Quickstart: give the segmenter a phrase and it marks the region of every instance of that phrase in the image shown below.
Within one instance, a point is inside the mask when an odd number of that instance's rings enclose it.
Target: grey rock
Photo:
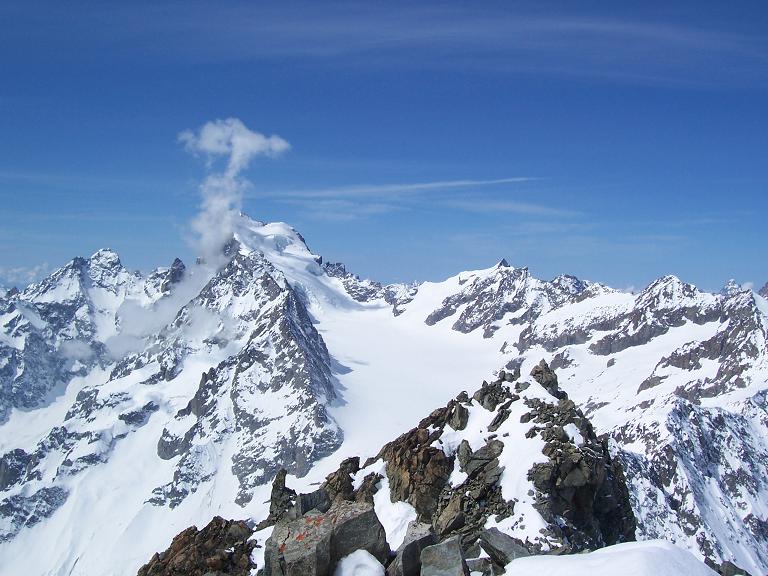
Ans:
[[[460,493],[454,493],[446,507],[441,512],[435,521],[435,527],[437,532],[441,537],[447,534],[463,527],[466,521],[464,514],[461,508],[462,499]]]
[[[468,421],[469,413],[468,409],[460,403],[456,403],[447,424],[457,431],[464,430],[466,427]]]
[[[431,525],[414,521],[409,524],[406,533],[403,543],[398,549],[395,557],[387,568],[386,572],[387,576],[419,576],[421,568],[421,552],[427,547],[436,544],[437,540]]]
[[[462,552],[461,544],[461,540],[459,536],[455,536],[435,545],[425,548],[421,553],[421,576],[469,576],[469,571]]]
[[[390,552],[384,529],[370,504],[343,502],[334,506],[328,513],[333,525],[332,548],[332,559],[334,563],[357,550],[363,549],[367,551],[383,564],[387,561]]]
[[[521,541],[501,532],[496,528],[492,528],[482,531],[479,535],[480,545],[492,560],[496,564],[503,567],[515,559],[532,555],[530,551]]]
[[[313,492],[306,494],[303,493],[299,494],[296,503],[296,511],[298,516],[302,516],[312,510],[316,510],[320,512],[326,512],[331,506],[331,502],[328,494],[326,490],[321,488]]]
[[[476,451],[472,453],[465,467],[466,474],[471,477],[475,476],[478,472],[487,466],[491,462],[495,460],[498,465],[497,459],[504,449],[504,443],[497,439],[493,439],[484,446]]]

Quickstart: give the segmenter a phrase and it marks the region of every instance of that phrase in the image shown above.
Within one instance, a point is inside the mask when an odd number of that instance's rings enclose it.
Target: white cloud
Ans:
[[[196,132],[187,130],[179,134],[179,140],[185,145],[185,149],[192,153],[201,153],[207,156],[211,160],[217,157],[228,157],[226,176],[235,177],[245,169],[254,157],[262,155],[275,157],[290,149],[290,144],[278,135],[267,136],[249,129],[238,119],[233,118],[207,122]]]
[[[220,260],[222,247],[232,237],[236,220],[241,209],[243,193],[250,186],[247,181],[239,177],[241,172],[247,168],[252,160],[258,156],[276,157],[291,148],[288,142],[279,136],[267,136],[249,129],[237,118],[209,121],[196,131],[186,130],[178,136],[189,153],[205,155],[210,167],[216,159],[222,158],[226,160],[225,171],[211,173],[200,186],[202,200],[200,212],[192,221],[192,228],[196,236],[195,243],[199,255],[212,264]]]
[[[30,267],[0,267],[0,281],[12,285],[18,285],[22,287],[39,280],[51,272],[51,268],[48,263],[43,263],[38,265]]]

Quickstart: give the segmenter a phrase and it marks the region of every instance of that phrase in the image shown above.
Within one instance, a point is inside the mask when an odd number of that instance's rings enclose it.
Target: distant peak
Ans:
[[[497,265],[496,268],[507,268],[511,267],[510,265],[505,258],[502,258]]]
[[[720,291],[722,295],[727,296],[731,296],[738,293],[743,292],[745,289],[733,279],[729,279],[724,285]]]
[[[106,267],[110,267],[121,266],[120,258],[116,252],[109,248],[105,248],[97,251],[89,258],[89,263],[99,265]]]

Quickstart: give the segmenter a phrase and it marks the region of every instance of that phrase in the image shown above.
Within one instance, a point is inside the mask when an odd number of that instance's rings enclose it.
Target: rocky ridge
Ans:
[[[534,383],[519,381],[515,375],[501,372],[498,380],[484,384],[471,398],[464,392],[422,420],[418,426],[388,444],[361,466],[359,458],[349,458],[313,493],[298,495],[285,485],[286,473],[279,473],[273,486],[269,518],[256,529],[275,526],[265,545],[263,576],[298,574],[323,576],[332,573],[339,560],[356,550],[365,550],[386,567],[388,576],[407,576],[445,569],[466,570],[470,566],[485,574],[500,574],[513,558],[535,554],[580,552],[634,539],[635,523],[621,466],[612,459],[605,443],[596,437],[589,421],[558,388],[555,375],[543,361],[533,373]],[[414,517],[404,535],[386,534],[376,515],[398,504],[408,503]]]

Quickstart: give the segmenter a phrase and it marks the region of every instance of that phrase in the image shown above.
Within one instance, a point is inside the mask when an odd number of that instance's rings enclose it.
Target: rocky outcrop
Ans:
[[[387,563],[390,553],[384,530],[371,505],[337,500],[325,513],[314,509],[292,520],[284,520],[277,523],[265,546],[265,557],[264,576],[327,576],[332,574],[338,561],[357,550],[365,550],[382,563]]]
[[[570,400],[560,400],[556,405],[535,399],[526,399],[525,404],[532,409],[525,418],[536,425],[528,433],[538,433],[546,443],[543,452],[549,458],[548,462],[534,465],[528,476],[540,494],[535,505],[542,516],[550,522],[550,529],[560,536],[567,547],[574,550],[594,549],[602,546],[635,540],[635,520],[622,468],[618,461],[611,457],[607,444],[597,438],[589,422]]]
[[[635,521],[620,462],[612,458],[605,442],[597,438],[589,421],[559,387],[555,373],[543,361],[533,370],[534,384],[517,380],[519,372],[500,372],[498,380],[486,382],[471,397],[463,393],[443,407],[435,410],[416,427],[385,446],[359,470],[359,461],[350,458],[323,484],[338,499],[355,500],[366,481],[353,491],[352,476],[361,477],[376,461],[383,461],[392,502],[402,501],[412,504],[420,522],[430,525],[439,540],[460,534],[465,549],[481,541],[483,547],[501,546],[514,556],[554,548],[564,551],[582,551],[634,539]],[[546,462],[534,463],[528,472],[532,496],[531,503],[546,522],[546,533],[528,544],[485,529],[490,518],[497,523],[516,519],[516,501],[527,495],[505,495],[502,488],[506,450],[517,451],[519,442],[527,443],[539,438]],[[524,436],[510,438],[510,431],[519,426],[516,421],[526,424]],[[479,431],[485,439],[483,444],[459,438],[464,434],[473,439]],[[474,422],[487,421],[487,429],[469,429],[474,413]],[[526,518],[520,517],[515,523],[524,524]],[[482,417],[478,411],[492,414]],[[523,464],[515,460],[515,468]]]
[[[414,506],[420,520],[430,523],[437,508],[440,494],[445,486],[453,469],[453,458],[449,457],[441,450],[431,445],[438,438],[453,413],[456,402],[452,401],[444,408],[436,410],[429,416],[420,422],[419,426],[404,434],[381,449],[376,458],[386,461],[386,472],[389,482],[392,501],[405,501]]]
[[[155,554],[149,562],[139,570],[138,576],[207,576],[216,575],[249,576],[254,565],[251,560],[251,552],[256,545],[255,541],[249,540],[253,530],[243,521],[226,520],[217,516],[200,531],[194,526],[185,530],[175,537],[167,550]]]

